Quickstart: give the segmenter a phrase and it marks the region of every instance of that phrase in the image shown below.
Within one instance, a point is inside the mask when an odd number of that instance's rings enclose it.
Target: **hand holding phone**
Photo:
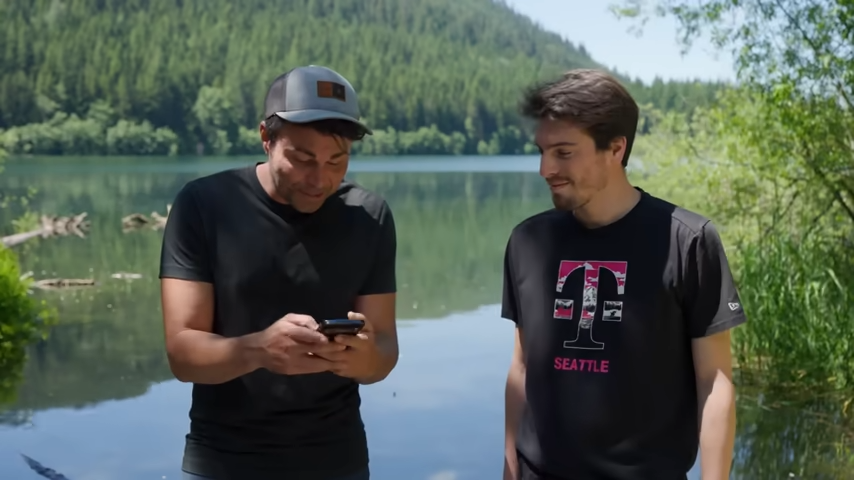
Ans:
[[[336,344],[332,339],[317,331],[318,325],[314,318],[306,315],[291,313],[280,319],[261,332],[252,335],[254,347],[250,350],[254,351],[253,360],[257,365],[274,373],[292,375],[323,372],[329,370],[330,364],[321,355],[338,353],[346,349],[346,346]]]
[[[367,381],[373,378],[381,364],[381,355],[369,320],[362,314],[349,311],[347,319],[331,319],[318,322],[318,332],[329,336],[330,341],[335,344],[345,346],[343,351],[322,354],[323,358],[329,360],[332,364],[330,371],[339,376],[354,379],[358,381]]]
[[[327,319],[319,321],[317,331],[325,335],[330,338],[333,338],[338,335],[349,335],[353,336],[358,334],[364,327],[365,323],[363,320],[354,320],[343,318],[345,319]]]

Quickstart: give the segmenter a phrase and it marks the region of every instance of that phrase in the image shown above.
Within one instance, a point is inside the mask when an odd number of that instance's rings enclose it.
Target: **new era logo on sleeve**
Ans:
[[[729,302],[728,305],[731,311],[736,311],[740,306],[740,304],[738,303]]]

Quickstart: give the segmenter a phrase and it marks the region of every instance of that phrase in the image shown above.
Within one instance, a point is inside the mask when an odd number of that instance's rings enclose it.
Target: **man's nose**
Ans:
[[[304,178],[304,182],[309,186],[314,188],[318,188],[322,185],[321,179],[320,168],[316,166],[309,169]]]
[[[558,174],[558,167],[557,162],[548,159],[545,155],[541,155],[539,172],[540,176],[546,179],[550,178]]]

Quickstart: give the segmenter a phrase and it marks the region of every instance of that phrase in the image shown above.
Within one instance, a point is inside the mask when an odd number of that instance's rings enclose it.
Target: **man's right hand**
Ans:
[[[274,373],[290,375],[317,373],[328,371],[332,366],[331,362],[320,357],[325,353],[338,352],[344,350],[346,346],[332,342],[324,335],[317,331],[318,324],[311,316],[297,314],[287,314],[259,334],[260,358],[260,366]]]

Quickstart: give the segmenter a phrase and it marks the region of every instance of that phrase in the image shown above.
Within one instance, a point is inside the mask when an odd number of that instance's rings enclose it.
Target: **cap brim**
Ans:
[[[286,112],[275,112],[275,115],[286,121],[299,124],[312,122],[321,120],[336,119],[344,120],[358,125],[364,129],[366,134],[372,135],[372,130],[363,123],[357,120],[352,117],[342,113],[316,109],[303,110]]]

